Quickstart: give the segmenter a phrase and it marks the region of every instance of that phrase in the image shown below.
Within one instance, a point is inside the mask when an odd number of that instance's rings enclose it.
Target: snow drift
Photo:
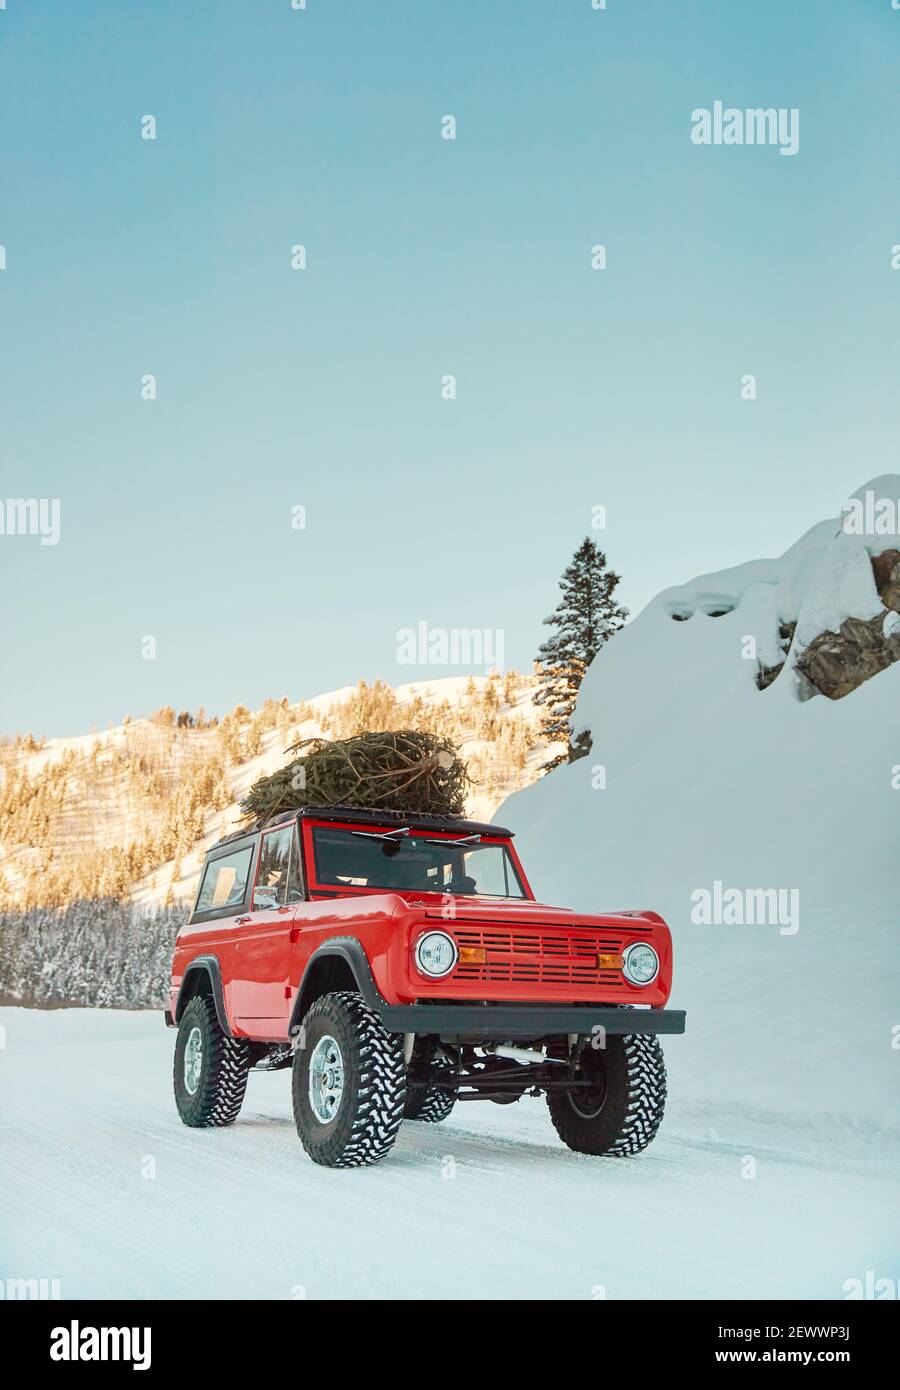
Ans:
[[[674,931],[676,969],[672,1005],[688,1009],[688,1033],[666,1045],[673,1093],[685,1099],[727,1101],[760,1111],[785,1111],[872,1129],[896,1121],[900,977],[900,663],[881,671],[841,700],[818,695],[796,668],[797,658],[818,635],[850,618],[870,620],[882,610],[869,558],[898,545],[897,534],[848,535],[843,515],[816,525],[779,559],[749,563],[664,591],[598,655],[583,684],[573,724],[593,731],[592,753],[507,799],[496,819],[513,827],[538,896],[579,909],[656,908]],[[900,476],[871,481],[858,494],[900,499]],[[759,689],[757,674],[784,662],[769,688]]]

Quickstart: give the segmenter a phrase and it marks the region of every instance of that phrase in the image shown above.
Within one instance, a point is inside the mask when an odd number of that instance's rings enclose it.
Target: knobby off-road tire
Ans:
[[[219,1026],[213,999],[208,995],[196,995],[187,1005],[180,1021],[174,1057],[174,1087],[177,1108],[184,1123],[192,1127],[220,1127],[233,1123],[238,1115],[244,1098],[251,1062],[250,1045],[247,1040],[227,1037]]]
[[[406,1095],[406,1077],[402,1035],[388,1033],[377,1014],[355,992],[341,991],[324,995],[314,1002],[303,1020],[304,1046],[295,1052],[292,1081],[294,1119],[303,1147],[314,1162],[331,1167],[358,1167],[378,1162],[391,1150],[402,1120]]]
[[[582,1072],[593,1082],[591,1089],[548,1093],[547,1101],[552,1121],[561,1139],[571,1149],[585,1154],[626,1157],[638,1154],[652,1142],[662,1121],[666,1095],[666,1074],[662,1050],[657,1037],[648,1035],[607,1036],[605,1048],[593,1050],[588,1044],[581,1053]]]
[[[424,1085],[412,1084],[420,1081],[427,1082],[435,1071],[452,1071],[453,1064],[448,1057],[436,1052],[435,1044],[429,1039],[416,1039],[414,1051],[407,1072],[407,1092],[403,1118],[428,1123],[437,1123],[447,1118],[454,1106],[456,1097],[454,1092],[429,1084]]]
[[[404,1118],[424,1123],[438,1123],[446,1119],[453,1110],[456,1098],[453,1092],[435,1087],[429,1087],[420,1093],[420,1103],[413,1101],[413,1113],[406,1113]]]
[[[445,1120],[454,1108],[456,1096],[452,1090],[446,1090],[434,1085],[408,1087],[404,1113],[404,1119],[434,1124]],[[434,1070],[452,1070],[452,1064],[447,1058],[435,1057],[432,1053],[424,1064]]]

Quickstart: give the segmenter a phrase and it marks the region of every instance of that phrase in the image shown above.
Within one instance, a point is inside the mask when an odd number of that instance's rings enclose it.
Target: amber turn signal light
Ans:
[[[486,952],[485,948],[470,947],[463,946],[459,948],[459,964],[486,964]]]
[[[600,952],[597,961],[599,969],[622,969],[624,964],[624,959],[622,955],[618,953],[606,953]]]

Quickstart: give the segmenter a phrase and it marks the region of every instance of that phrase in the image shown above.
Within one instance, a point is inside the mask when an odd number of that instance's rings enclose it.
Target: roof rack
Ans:
[[[363,807],[337,803],[325,806],[309,805],[289,814],[303,818],[347,820],[355,823],[374,824],[395,823],[449,831],[461,831],[512,838],[514,832],[501,826],[470,820],[460,815],[431,813],[398,809]]]
[[[381,808],[362,807],[340,803],[327,805],[310,805],[281,812],[235,831],[224,837],[210,847],[211,851],[265,829],[289,823],[299,818],[348,820],[354,823],[369,824],[395,823],[447,831],[513,838],[513,832],[501,826],[469,820],[463,816]]]

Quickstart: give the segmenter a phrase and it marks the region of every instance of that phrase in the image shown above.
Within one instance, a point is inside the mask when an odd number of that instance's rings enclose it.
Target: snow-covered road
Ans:
[[[659,1139],[635,1161],[591,1160],[559,1145],[542,1102],[461,1105],[439,1126],[404,1125],[392,1155],[376,1168],[336,1172],[313,1166],[299,1146],[290,1112],[290,1073],[252,1074],[242,1116],[230,1130],[192,1132],[180,1123],[170,1093],[172,1034],[157,1013],[0,1010],[6,1045],[0,1051],[0,1177],[4,1198],[0,1215],[0,1278],[59,1278],[62,1297],[454,1298],[459,1297],[577,1298],[810,1296],[840,1299],[847,1279],[900,1275],[898,1135],[847,1124],[794,1124],[732,1106],[680,1105],[674,1096]]]

